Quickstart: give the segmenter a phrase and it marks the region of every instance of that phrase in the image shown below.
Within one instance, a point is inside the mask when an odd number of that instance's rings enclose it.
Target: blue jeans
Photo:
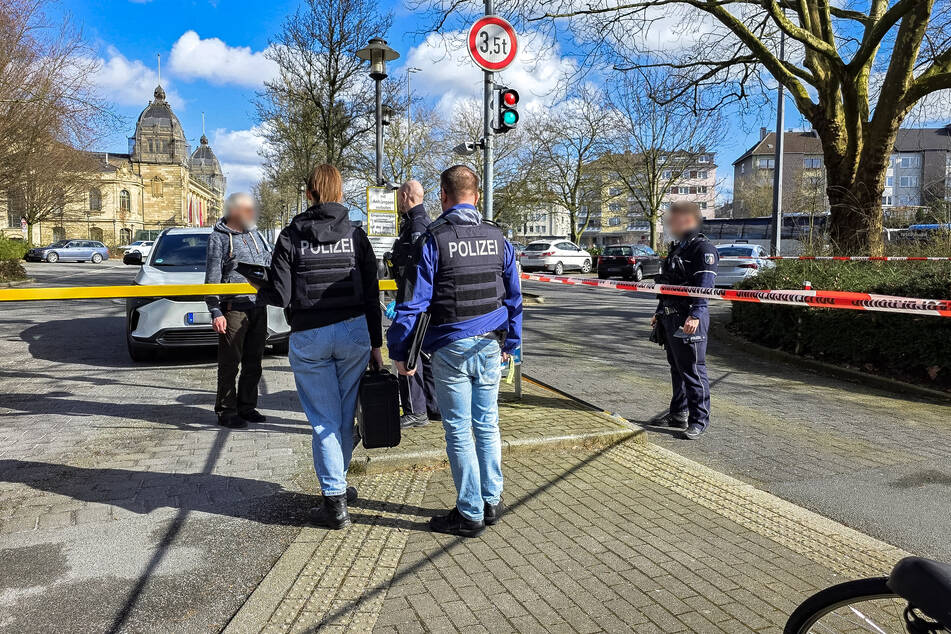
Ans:
[[[314,464],[322,493],[326,496],[345,494],[347,485],[346,476],[352,456],[354,419],[359,385],[362,375],[368,364],[371,346],[366,320],[363,316],[318,328],[294,332],[290,336],[289,359],[294,375],[300,402],[313,430],[312,444]]]
[[[500,361],[500,347],[497,340],[479,337],[460,339],[437,350],[431,356],[436,395],[444,426],[448,457],[457,493],[457,508],[462,515],[472,520],[483,520],[484,503],[498,504],[502,492],[501,447],[498,413],[498,393],[501,374]]]

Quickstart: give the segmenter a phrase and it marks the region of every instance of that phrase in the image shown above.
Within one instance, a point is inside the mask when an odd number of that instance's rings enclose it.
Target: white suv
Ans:
[[[130,357],[135,361],[150,361],[159,350],[218,345],[218,336],[211,327],[211,316],[202,297],[164,297],[160,298],[127,298],[126,340]],[[204,284],[207,244],[212,230],[208,228],[174,228],[163,231],[147,255],[131,250],[122,260],[127,264],[142,266],[133,283],[139,285]],[[279,353],[286,353],[290,328],[281,309],[268,305],[268,343]]]
[[[592,258],[590,253],[571,242],[564,240],[545,240],[530,242],[523,250],[519,260],[523,270],[528,271],[539,269],[552,271],[556,275],[561,275],[565,270],[576,269],[588,274],[592,268]]]

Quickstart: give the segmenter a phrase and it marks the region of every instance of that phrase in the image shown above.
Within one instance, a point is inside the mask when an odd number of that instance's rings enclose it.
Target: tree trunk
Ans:
[[[831,212],[829,230],[829,237],[834,253],[842,255],[865,255],[880,256],[884,253],[882,196],[884,185],[885,165],[878,169],[861,169],[854,177],[838,174],[831,168],[827,174],[828,181],[827,190]]]
[[[655,252],[659,251],[659,230],[660,219],[659,215],[653,215],[649,217],[650,223],[650,246]]]

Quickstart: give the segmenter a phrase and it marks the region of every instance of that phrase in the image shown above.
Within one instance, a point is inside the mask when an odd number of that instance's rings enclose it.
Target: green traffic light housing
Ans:
[[[496,133],[504,133],[513,129],[517,126],[519,119],[519,115],[517,109],[517,105],[519,101],[519,95],[517,91],[506,87],[500,87],[496,89],[495,97],[496,107],[496,124],[494,128]]]

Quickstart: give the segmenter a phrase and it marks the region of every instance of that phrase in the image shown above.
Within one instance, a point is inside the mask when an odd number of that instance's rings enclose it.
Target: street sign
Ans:
[[[517,38],[515,30],[509,22],[498,16],[488,15],[478,19],[470,29],[467,40],[469,53],[474,62],[483,69],[489,71],[501,71],[510,65],[515,59],[517,52]]]
[[[369,236],[397,237],[397,215],[396,192],[386,187],[367,187],[367,232]]]

